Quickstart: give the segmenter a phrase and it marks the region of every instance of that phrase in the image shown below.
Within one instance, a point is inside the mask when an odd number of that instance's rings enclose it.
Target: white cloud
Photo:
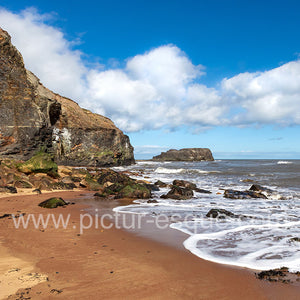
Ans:
[[[51,15],[41,15],[34,9],[26,9],[19,14],[15,14],[4,9],[0,9],[0,26],[11,35],[12,42],[22,54],[26,67],[40,78],[41,82],[50,89],[65,96],[72,98],[77,98],[82,94],[85,88],[83,79],[86,72],[87,71],[82,61],[80,52],[71,49],[73,43],[66,40],[62,32],[57,28],[48,25],[44,22],[51,18]]]
[[[247,73],[243,73],[229,79],[224,79],[222,83],[223,91],[228,100],[231,104],[244,109],[244,112],[236,115],[232,121],[236,124],[250,123],[287,125],[300,124],[300,60],[287,63],[277,68],[265,72]]]
[[[0,8],[0,25],[11,34],[13,42],[23,55],[26,67],[37,75],[43,84],[54,91],[71,98],[76,101],[82,106],[109,117],[122,129],[128,132],[146,129],[155,129],[164,128],[173,129],[183,125],[192,127],[196,131],[214,126],[231,125],[239,126],[257,124],[272,124],[287,125],[300,124],[300,61],[294,61],[269,71],[252,73],[244,73],[222,81],[221,87],[209,88],[199,83],[204,73],[204,67],[200,65],[194,65],[184,52],[174,45],[165,45],[128,59],[124,68],[114,69],[101,69],[88,66],[84,63],[82,53],[73,49],[75,41],[68,41],[59,28],[48,25],[49,15],[41,15],[34,9],[26,10],[16,14]]]

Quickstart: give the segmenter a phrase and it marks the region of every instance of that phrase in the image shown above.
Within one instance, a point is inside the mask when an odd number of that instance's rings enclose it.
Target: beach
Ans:
[[[50,225],[45,229],[30,226],[26,229],[16,229],[11,219],[7,218],[0,219],[1,241],[1,253],[7,253],[0,259],[1,274],[7,274],[9,270],[18,269],[21,273],[23,268],[28,272],[35,275],[35,281],[30,280],[21,287],[20,283],[20,276],[2,278],[1,285],[6,284],[10,287],[9,291],[1,288],[1,296],[4,300],[10,295],[9,299],[19,299],[22,292],[29,299],[50,299],[58,297],[64,299],[214,299],[297,299],[300,291],[299,287],[291,284],[272,283],[256,279],[253,270],[227,266],[206,261],[195,256],[186,250],[174,247],[135,235],[120,229],[91,228],[80,234],[78,228],[81,214],[85,213],[88,206],[83,204],[80,198],[92,198],[93,192],[79,191],[70,192],[53,192],[50,197],[57,196],[76,204],[50,210],[38,207],[38,203],[49,198],[50,194],[9,196],[0,199],[0,211],[9,214],[26,213],[39,214],[70,215],[69,226],[64,230],[61,226],[57,229]],[[6,265],[9,258],[12,263]]]

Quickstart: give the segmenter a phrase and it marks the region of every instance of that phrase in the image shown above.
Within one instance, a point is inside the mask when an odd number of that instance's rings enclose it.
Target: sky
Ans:
[[[34,72],[45,86],[62,95],[73,99],[83,107],[111,118],[117,126],[129,136],[137,159],[146,159],[172,148],[207,147],[211,149],[215,158],[241,158],[300,159],[300,1],[279,1],[173,0],[81,1],[33,0],[15,1],[0,0],[0,26],[11,34],[13,43],[23,55],[26,68]]]

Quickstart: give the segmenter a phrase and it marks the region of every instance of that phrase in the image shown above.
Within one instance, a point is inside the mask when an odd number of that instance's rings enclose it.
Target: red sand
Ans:
[[[92,228],[79,235],[79,230],[72,227],[79,225],[80,215],[84,206],[80,204],[70,205],[65,208],[60,207],[52,210],[40,208],[37,204],[50,197],[50,194],[12,196],[0,199],[0,214],[21,212],[47,215],[49,212],[57,215],[61,213],[65,216],[71,214],[68,229],[56,229],[50,226],[44,230],[35,228],[31,225],[28,229],[16,229],[11,219],[5,218],[0,220],[1,243],[0,254],[6,252],[6,256],[0,258],[0,271],[5,271],[1,260],[13,259],[30,264],[35,272],[48,276],[48,281],[42,282],[35,285],[28,290],[26,296],[32,299],[50,299],[54,298],[69,299],[299,299],[300,288],[291,284],[271,283],[256,279],[252,271],[220,265],[202,260],[185,250],[181,250],[116,229],[105,230]],[[75,199],[83,192],[54,192],[51,196],[60,196],[67,200]],[[10,284],[17,292],[18,284],[18,278],[12,278]],[[17,299],[16,294],[9,299]],[[9,268],[15,268],[13,263]]]

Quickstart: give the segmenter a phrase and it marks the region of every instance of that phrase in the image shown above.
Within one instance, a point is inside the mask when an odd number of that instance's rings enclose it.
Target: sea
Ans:
[[[156,203],[149,203],[145,200],[135,200],[134,204],[116,207],[113,211],[123,214],[137,214],[146,215],[153,218],[164,216],[169,220],[168,226],[174,230],[180,231],[186,234],[186,238],[183,243],[184,247],[200,258],[214,262],[259,270],[265,270],[283,267],[288,267],[291,272],[300,271],[300,160],[217,160],[209,162],[169,162],[139,161],[133,166],[112,168],[119,171],[130,171],[134,178],[154,183],[158,180],[170,184],[176,179],[189,181],[195,183],[198,188],[209,190],[212,194],[207,194],[195,192],[192,199],[186,200],[161,199],[160,196],[167,193],[171,188],[166,187],[152,193],[152,198]],[[271,190],[266,194],[267,198],[243,199],[230,199],[224,197],[224,190],[231,189],[243,191],[249,189],[252,184],[258,184]],[[210,209],[225,209],[240,217],[211,218],[206,216]]]

